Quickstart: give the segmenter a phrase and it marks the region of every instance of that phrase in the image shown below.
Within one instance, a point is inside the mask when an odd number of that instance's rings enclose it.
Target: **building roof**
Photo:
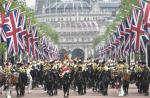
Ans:
[[[87,2],[83,1],[61,1],[59,2],[55,2],[53,3],[48,7],[45,9],[75,9],[86,8],[90,8],[90,6]]]
[[[99,2],[99,6],[102,8],[118,8],[120,6],[120,2]]]

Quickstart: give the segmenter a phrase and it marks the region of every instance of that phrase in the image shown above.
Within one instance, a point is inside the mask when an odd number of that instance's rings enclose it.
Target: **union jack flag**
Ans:
[[[111,37],[111,45],[112,49],[111,47],[112,51],[112,55],[115,56],[117,51],[117,45],[120,43],[117,42],[116,44],[116,39],[114,35]]]
[[[25,22],[21,22],[25,24],[22,25],[23,34],[22,32],[22,39],[24,39],[23,42],[25,46],[25,49],[29,57],[31,53],[32,43],[31,44],[32,31],[30,18],[27,22],[28,25],[27,26]],[[25,21],[24,19],[26,18],[22,19]]]
[[[150,3],[147,2],[143,0],[139,0],[139,4],[142,10],[143,18],[144,29],[147,30],[150,28]],[[149,31],[145,31],[146,35],[150,38],[150,32]]]
[[[42,46],[41,47],[43,50],[47,49],[47,43],[48,45],[47,41],[48,42],[45,36],[42,36],[41,43]]]
[[[26,42],[25,44],[25,38],[26,34],[25,36],[26,28],[25,15],[24,14],[20,14],[19,19],[19,21],[18,26],[21,27],[23,33],[21,33],[23,34],[19,36],[22,36],[22,41],[25,46]]]
[[[22,29],[22,31],[26,30],[26,19],[25,21],[26,16],[22,13],[21,12],[19,16],[19,20],[18,27],[19,25]]]
[[[10,11],[10,6],[11,8],[12,2],[15,0],[8,0],[6,1],[5,2],[4,7],[6,12],[6,16],[8,16]]]
[[[127,33],[125,33],[125,40],[124,53],[127,55],[129,55],[130,50],[129,52],[130,48],[130,37],[131,35]]]
[[[124,49],[125,47],[125,43],[126,45],[125,40],[125,33],[124,36],[121,36],[120,41],[120,53],[121,57],[124,57],[125,55]]]
[[[9,17],[5,17],[7,18],[5,19],[9,21],[5,21],[3,27],[4,32],[6,33],[7,43],[8,53],[11,53],[16,55],[19,54],[20,50],[24,50],[24,48],[23,44],[21,40],[22,40],[20,36],[22,32],[22,31],[21,27],[18,26],[19,18],[19,14],[18,10],[13,10],[15,11],[10,12]]]
[[[143,24],[142,26],[143,23],[142,20],[143,19],[141,15],[142,15],[141,10],[137,9],[138,8],[133,7],[132,12],[132,18],[133,16],[132,23],[132,27],[131,27],[133,32],[135,33],[134,38],[134,43],[133,41],[134,45],[134,48],[135,52],[140,52],[139,48],[140,50],[140,41],[139,43],[140,39],[140,37],[143,33],[144,34]]]
[[[21,40],[26,50],[26,38],[25,40],[26,34],[26,28],[25,15],[22,13],[20,13],[19,18],[18,27],[20,27],[22,31],[23,32],[19,35],[21,38]],[[24,50],[24,52],[25,52],[25,51]]]
[[[48,44],[49,44],[45,36],[43,35],[41,39],[41,52],[44,58],[48,60],[49,58],[49,53]]]
[[[138,0],[139,4],[142,9],[145,7],[145,1],[143,0]]]
[[[4,17],[5,17],[3,13],[1,11],[0,13],[0,34],[1,40],[2,42],[6,42],[6,35],[4,31],[3,30]]]
[[[129,16],[124,20],[125,32],[132,32],[131,27],[132,19],[133,18]]]
[[[52,44],[50,42],[48,45],[48,53],[49,61],[52,57]]]
[[[132,16],[128,16],[124,21],[125,31],[125,50],[127,54],[128,52],[128,55],[131,50],[132,41],[134,40],[134,32],[132,30],[131,26],[133,17]]]
[[[120,42],[120,37],[118,32],[114,32],[113,37],[113,41],[114,39],[113,44],[117,46],[118,46]]]
[[[148,43],[150,39],[145,35],[141,35],[140,38],[140,52],[147,54],[146,53],[147,49],[146,51],[146,46]]]
[[[125,28],[123,22],[119,25],[118,30],[120,36],[124,36],[125,32]]]
[[[31,47],[32,45],[31,50],[31,55],[33,59],[37,59],[39,55],[38,44],[38,36],[37,27],[36,26],[32,26],[31,31],[32,29],[31,38],[30,36],[31,40],[31,45],[32,43]]]

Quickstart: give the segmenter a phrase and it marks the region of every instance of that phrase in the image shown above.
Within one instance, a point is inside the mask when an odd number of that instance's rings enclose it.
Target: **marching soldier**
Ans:
[[[122,61],[119,61],[117,66],[116,67],[118,74],[117,78],[118,88],[118,96],[124,96],[123,83],[123,71],[124,65]]]
[[[137,77],[136,78],[137,82],[136,80],[136,85],[138,89],[138,93],[142,93],[142,84],[141,86],[142,82],[141,84],[142,80],[141,82],[142,78],[142,71],[143,73],[142,63],[143,62],[139,61],[137,66],[137,63],[135,66],[136,75]]]
[[[31,66],[29,62],[27,65],[27,66],[26,70],[28,79],[29,84],[28,85],[28,93],[32,92],[31,91],[32,85],[32,77],[30,73],[31,71]]]
[[[7,75],[11,74],[11,64],[10,64],[7,62],[4,67],[4,73]]]
[[[10,78],[11,70],[11,64],[7,62],[4,67],[5,78],[6,80],[4,86],[4,91],[6,98],[11,98],[11,76]]]
[[[149,70],[148,66],[146,66],[143,62],[143,70],[141,74],[141,90],[144,95],[147,96],[149,95],[149,79],[150,73],[149,75],[150,70]]]
[[[18,86],[16,87],[17,91],[17,96],[24,96],[25,92],[25,86],[27,85],[28,77],[27,76],[25,67],[23,63],[22,62],[18,64],[20,66],[18,70],[19,72],[18,82]]]

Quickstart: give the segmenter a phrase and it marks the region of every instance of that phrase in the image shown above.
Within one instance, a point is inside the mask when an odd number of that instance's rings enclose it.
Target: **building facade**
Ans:
[[[82,50],[84,57],[84,58],[88,58],[94,54],[93,45],[93,40],[96,36],[101,35],[102,35],[109,23],[113,20],[120,5],[121,0],[36,0],[36,7],[35,12],[39,22],[46,23],[55,30],[56,30],[59,36],[59,50],[64,49],[70,53],[72,53],[76,51],[77,50]],[[82,53],[77,53],[80,54]]]

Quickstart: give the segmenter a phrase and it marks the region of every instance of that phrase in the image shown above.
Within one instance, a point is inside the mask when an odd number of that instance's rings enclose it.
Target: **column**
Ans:
[[[86,54],[88,54],[87,47],[84,48],[85,54],[84,60],[85,58],[86,60],[88,55]]]

